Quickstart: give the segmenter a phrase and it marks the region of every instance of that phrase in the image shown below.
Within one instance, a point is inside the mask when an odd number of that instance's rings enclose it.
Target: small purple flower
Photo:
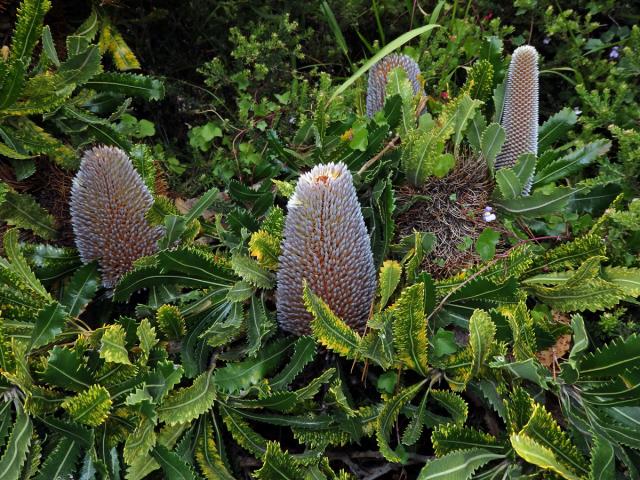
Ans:
[[[492,207],[488,206],[486,206],[482,215],[485,222],[490,222],[496,220],[496,216],[492,211]]]
[[[619,46],[614,46],[611,50],[609,54],[609,58],[611,59],[615,59],[619,58],[620,54],[619,53]]]
[[[546,45],[550,44],[551,41],[550,37],[545,37],[543,40],[543,44]]]

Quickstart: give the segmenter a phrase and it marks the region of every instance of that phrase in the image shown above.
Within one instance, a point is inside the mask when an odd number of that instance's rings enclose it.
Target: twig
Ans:
[[[357,173],[360,175],[365,171],[391,149],[396,147],[397,142],[401,139],[397,134],[381,151],[365,163],[360,169]]]

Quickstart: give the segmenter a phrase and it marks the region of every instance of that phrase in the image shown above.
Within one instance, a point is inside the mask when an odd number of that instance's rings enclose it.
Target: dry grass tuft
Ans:
[[[407,209],[397,217],[398,233],[402,236],[411,234],[414,230],[433,233],[437,241],[432,252],[426,257],[423,267],[436,278],[444,278],[471,266],[480,260],[472,247],[463,251],[458,246],[469,236],[474,242],[485,227],[494,224],[487,224],[482,217],[483,210],[489,203],[493,185],[484,162],[469,154],[463,154],[457,161],[457,165],[451,173],[442,179],[431,178],[423,185],[417,188],[406,185],[397,191],[397,203],[400,211]],[[436,263],[438,259],[444,264]]]

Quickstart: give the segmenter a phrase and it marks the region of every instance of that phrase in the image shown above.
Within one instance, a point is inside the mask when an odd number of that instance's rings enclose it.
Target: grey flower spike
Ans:
[[[495,162],[496,169],[514,166],[519,155],[529,152],[537,155],[538,135],[538,113],[539,91],[538,64],[538,54],[535,48],[529,45],[518,47],[513,53],[509,68],[504,101],[504,108],[501,122],[506,132],[506,138],[505,143]],[[525,186],[523,193],[528,194],[530,190],[532,178]]]
[[[350,172],[344,163],[316,165],[311,171],[301,176],[289,201],[277,278],[277,314],[279,323],[284,330],[300,335],[310,333],[311,314],[306,310],[303,300],[303,281],[307,281],[310,289],[324,300],[338,316],[353,328],[362,331],[366,324],[375,293],[376,278],[369,238]]]
[[[411,83],[414,95],[423,91],[420,79],[421,72],[417,63],[409,56],[398,54],[390,54],[383,58],[371,67],[368,79],[367,97],[366,101],[367,115],[370,118],[383,108],[385,99],[387,81],[387,77],[390,72],[397,67],[401,67],[405,70],[408,79]]]
[[[99,263],[103,285],[107,288],[113,288],[122,275],[130,270],[134,261],[141,257],[154,253],[157,249],[157,242],[163,233],[163,227],[152,227],[144,217],[153,204],[153,198],[125,152],[115,147],[100,146],[87,151],[83,155],[80,167],[73,181],[70,204],[72,223],[77,248],[84,264],[95,260]]]

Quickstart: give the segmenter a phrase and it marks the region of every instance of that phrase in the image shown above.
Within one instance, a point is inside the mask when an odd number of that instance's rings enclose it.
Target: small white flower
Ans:
[[[482,215],[485,222],[491,222],[497,219],[496,215],[492,212],[492,207],[488,206],[486,206]]]

